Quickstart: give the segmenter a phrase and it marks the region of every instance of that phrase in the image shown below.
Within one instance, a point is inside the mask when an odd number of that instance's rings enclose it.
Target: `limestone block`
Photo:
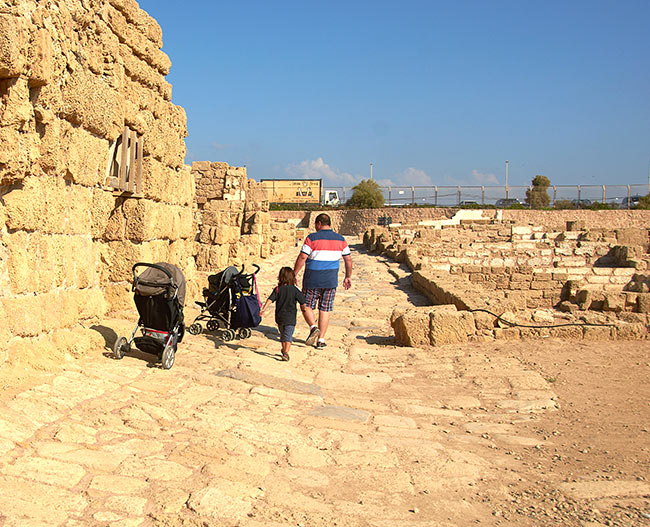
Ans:
[[[185,111],[181,108],[170,103],[167,104],[168,109],[163,118],[156,120],[152,125],[150,130],[143,138],[143,145],[144,155],[150,155],[157,159],[167,166],[176,169],[182,169],[186,150],[184,139],[187,135],[186,120]]]
[[[30,174],[38,173],[38,167],[37,160],[39,156],[38,134],[32,133],[26,133],[15,128],[7,127],[0,127],[0,183],[5,184],[11,184],[20,181]]]
[[[646,338],[648,334],[648,329],[646,325],[642,323],[634,323],[618,322],[616,328],[617,332],[617,336],[619,339],[626,340]]]
[[[116,9],[105,9],[100,12],[101,16],[115,34],[119,37],[121,41],[126,42],[133,50],[138,55],[145,61],[163,75],[167,75],[171,66],[171,62],[166,54],[159,50],[159,46],[153,42],[149,40],[148,36],[139,31],[135,25],[130,24],[124,13]],[[154,27],[151,23],[150,27]]]
[[[155,45],[160,49],[162,46],[162,31],[158,23],[147,13],[140,8],[135,0],[109,0],[110,4],[123,14],[127,21],[137,28],[141,32]]]
[[[63,105],[61,111],[63,116],[74,124],[78,124],[100,136],[110,140],[115,139],[122,132],[124,111],[123,102],[115,91],[103,80],[81,69],[77,69],[67,80],[62,87]]]
[[[80,127],[72,127],[66,123],[65,130],[61,138],[65,153],[64,157],[66,161],[65,167],[67,176],[75,183],[90,187],[101,185],[104,181],[109,152],[109,142],[105,139],[99,138]]]
[[[606,341],[612,338],[611,332],[611,328],[609,327],[588,326],[584,326],[583,330],[584,340],[591,340]]]
[[[50,233],[83,234],[90,232],[90,207],[92,196],[91,189],[75,186],[67,186],[63,178],[47,177],[30,177],[25,179],[23,187],[12,190],[4,196],[7,215],[7,224],[10,229],[45,232]]]
[[[0,80],[0,94],[2,94],[0,108],[0,121],[3,126],[23,130],[25,130],[27,124],[34,119],[34,112],[33,107],[30,101],[30,93],[27,79],[23,78],[12,78],[8,79]]]
[[[100,350],[104,348],[105,344],[103,337],[96,331],[77,326],[71,329],[65,329],[54,331],[51,337],[53,343],[60,352],[71,356],[75,358],[81,357],[94,350]]]
[[[113,282],[132,282],[132,266],[138,262],[146,262],[153,263],[161,261],[167,261],[169,254],[169,243],[165,240],[155,240],[136,244],[129,241],[122,242],[116,241],[105,244],[102,256],[108,270],[108,279]]]
[[[476,329],[473,314],[466,311],[462,312],[458,312],[453,304],[448,306],[435,306],[431,309],[430,316],[430,336],[431,344],[435,346],[453,343],[467,342],[469,335],[474,334]]]
[[[430,315],[429,317],[430,306],[411,308],[404,312],[400,310],[394,310],[391,316],[391,324],[395,333],[396,340],[399,345],[413,347],[430,345]]]
[[[123,206],[126,222],[126,238],[138,242],[154,239],[167,239],[174,240],[179,238],[180,225],[183,221],[186,235],[191,235],[192,213],[190,209],[156,202],[149,200],[126,200]]]
[[[520,328],[515,327],[509,327],[505,328],[494,328],[494,335],[496,340],[519,340],[521,336]]]
[[[31,25],[28,18],[24,16],[5,13],[0,13],[0,78],[6,78],[17,77],[25,73],[27,68],[28,54],[28,47],[30,36]]]
[[[114,312],[125,311],[136,309],[133,303],[133,294],[129,283],[124,282],[122,283],[111,283],[104,287],[104,295],[108,312],[110,313]]]
[[[605,293],[604,298],[603,310],[606,311],[620,312],[625,310],[625,303],[626,301],[625,294],[621,293]]]
[[[639,293],[637,297],[637,307],[636,311],[639,313],[650,313],[650,293]]]
[[[91,215],[91,234],[94,239],[106,239],[109,222],[116,206],[116,200],[112,192],[98,188],[94,188],[92,192],[90,215]],[[124,222],[121,222],[121,235],[111,237],[111,239],[124,239]]]
[[[52,34],[47,30],[42,28],[32,33],[28,56],[28,74],[31,86],[38,86],[46,84],[52,80],[54,74],[53,69],[53,58],[54,54],[52,44]]]

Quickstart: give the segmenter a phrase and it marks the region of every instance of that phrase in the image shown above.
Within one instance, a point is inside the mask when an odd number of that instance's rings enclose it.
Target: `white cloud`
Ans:
[[[222,150],[226,150],[232,147],[228,144],[221,144],[216,142],[212,142],[211,145],[212,148],[218,151]]]
[[[325,185],[334,186],[350,186],[355,184],[361,179],[346,172],[341,172],[331,167],[320,157],[314,160],[305,160],[298,164],[291,164],[286,168],[286,172],[290,177],[304,179],[323,179]]]
[[[397,186],[397,183],[394,181],[390,179],[377,179],[376,181],[378,185],[383,186]]]
[[[499,182],[497,178],[494,174],[490,173],[483,173],[476,170],[472,170],[472,178],[474,182],[483,185],[487,185],[491,184],[496,186]]]
[[[422,170],[410,167],[395,176],[398,185],[409,186],[429,186],[433,184],[431,177]]]

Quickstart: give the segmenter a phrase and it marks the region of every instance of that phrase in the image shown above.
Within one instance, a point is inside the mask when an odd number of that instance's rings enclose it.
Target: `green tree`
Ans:
[[[531,208],[539,209],[540,208],[548,207],[550,203],[550,197],[547,190],[550,186],[550,180],[546,177],[541,175],[537,175],[532,181],[532,188],[526,191],[526,203],[530,205]]]
[[[364,180],[352,188],[353,194],[351,198],[347,201],[346,205],[355,208],[379,208],[384,206],[385,201],[382,193],[376,181],[372,179]]]

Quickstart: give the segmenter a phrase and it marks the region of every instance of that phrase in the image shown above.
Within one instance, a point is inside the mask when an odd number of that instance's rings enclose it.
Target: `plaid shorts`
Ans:
[[[333,310],[333,306],[336,290],[336,288],[316,288],[312,289],[304,288],[303,293],[306,299],[306,305],[313,310],[316,308],[317,302],[319,311],[329,312]]]

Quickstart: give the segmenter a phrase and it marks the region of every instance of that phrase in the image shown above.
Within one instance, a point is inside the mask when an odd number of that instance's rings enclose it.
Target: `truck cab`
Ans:
[[[323,204],[326,205],[335,206],[340,204],[340,199],[337,191],[331,190],[326,190],[324,193],[324,200]]]

